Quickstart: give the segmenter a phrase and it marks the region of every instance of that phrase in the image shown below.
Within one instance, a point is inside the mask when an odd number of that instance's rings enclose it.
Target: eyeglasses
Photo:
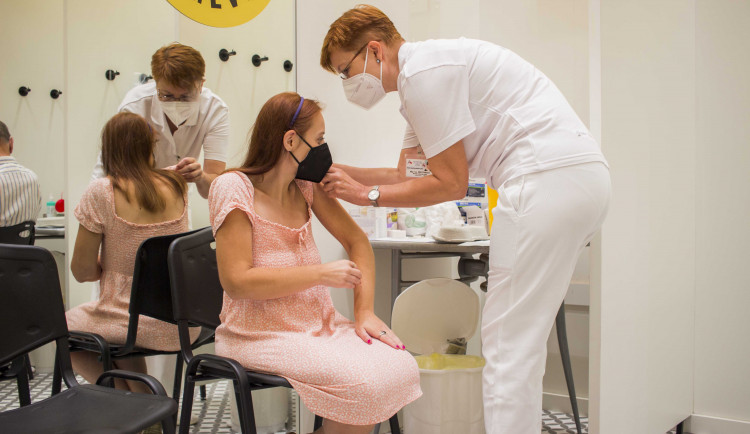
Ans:
[[[356,58],[369,43],[368,41],[367,43],[360,48],[348,63],[345,67],[339,74],[340,79],[348,79],[349,77],[349,69],[352,63]]]
[[[198,98],[199,92],[194,92],[188,95],[184,95],[179,97],[176,97],[168,93],[163,93],[161,90],[157,89],[157,96],[160,101],[165,102],[193,102]]]

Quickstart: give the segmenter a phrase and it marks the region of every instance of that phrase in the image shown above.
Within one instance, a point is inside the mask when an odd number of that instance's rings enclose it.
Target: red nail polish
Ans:
[[[372,341],[370,340],[369,339],[367,343],[370,344],[371,344]]]

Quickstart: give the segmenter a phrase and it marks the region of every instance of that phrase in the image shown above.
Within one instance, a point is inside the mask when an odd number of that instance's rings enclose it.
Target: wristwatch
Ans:
[[[367,196],[370,201],[372,206],[377,207],[379,206],[377,202],[380,196],[379,187],[379,185],[374,185],[370,191],[369,191]]]

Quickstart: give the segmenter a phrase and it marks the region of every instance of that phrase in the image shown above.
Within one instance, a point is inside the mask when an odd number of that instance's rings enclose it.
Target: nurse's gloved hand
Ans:
[[[333,165],[329,170],[326,175],[320,183],[323,189],[330,197],[342,199],[356,205],[365,206],[371,204],[367,198],[368,188],[356,181],[343,170]]]
[[[373,339],[378,339],[395,349],[405,349],[405,347],[398,337],[392,332],[390,328],[371,311],[364,311],[355,313],[355,330],[358,336],[366,343],[371,344]]]
[[[183,176],[186,182],[195,182],[200,179],[203,173],[201,164],[197,162],[195,158],[190,157],[186,157],[181,160],[174,166],[174,170]]]

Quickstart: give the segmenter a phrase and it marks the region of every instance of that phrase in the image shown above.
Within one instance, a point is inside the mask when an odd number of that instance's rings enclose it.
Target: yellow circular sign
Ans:
[[[202,24],[214,27],[234,27],[245,23],[256,17],[269,4],[270,0],[167,0],[171,5],[184,15],[193,20]]]

